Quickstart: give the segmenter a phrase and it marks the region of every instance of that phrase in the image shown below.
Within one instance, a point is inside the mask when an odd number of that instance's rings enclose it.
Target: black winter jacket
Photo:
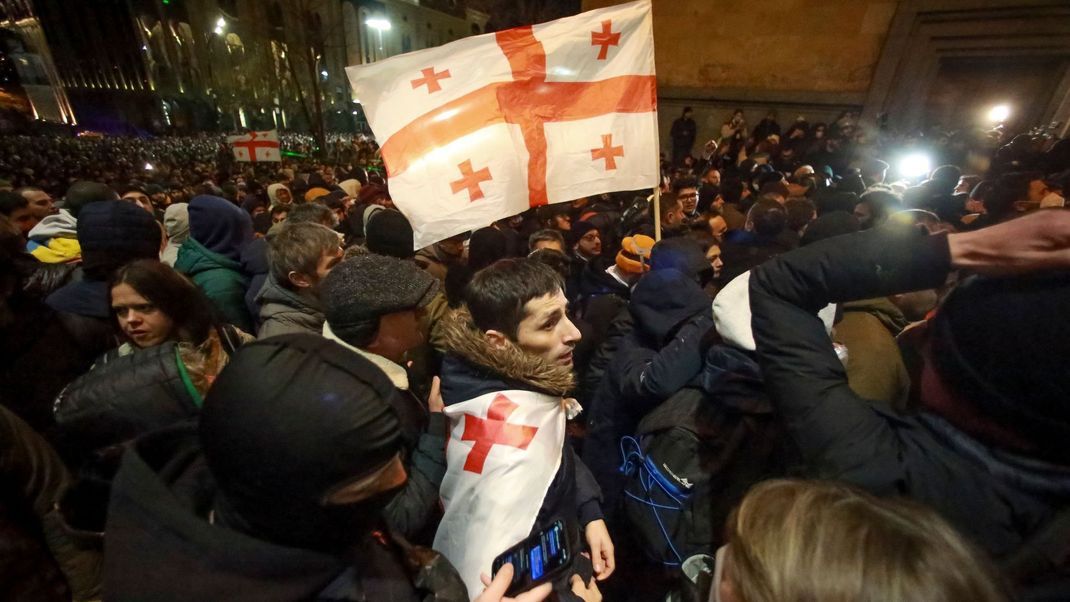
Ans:
[[[626,330],[627,320],[617,319],[614,337],[603,344],[616,351],[587,407],[588,431],[583,450],[583,458],[601,487],[607,507],[614,510],[624,483],[618,470],[621,463],[620,438],[625,435],[632,435],[643,416],[687,384],[701,371],[704,360],[702,350],[704,336],[713,326],[711,301],[694,280],[675,270],[659,270],[643,276],[635,288],[628,308],[632,327]]]
[[[55,404],[57,443],[65,457],[75,464],[95,450],[132,439],[140,435],[194,416],[199,410],[196,399],[184,382],[176,343],[170,342],[122,356],[114,352],[105,354],[90,372],[71,383],[58,397]]]
[[[217,487],[201,453],[195,425],[180,425],[146,436],[124,454],[122,467],[115,479],[108,515],[108,544],[105,550],[105,587],[110,601],[184,601],[192,600],[271,601],[316,600],[320,601],[425,600],[460,602],[465,588],[452,568],[437,554],[434,567],[413,568],[406,562],[426,560],[429,551],[404,559],[394,545],[370,537],[364,546],[354,550],[350,561],[318,552],[273,544],[212,523],[209,515]],[[453,582],[449,595],[428,598],[418,587],[423,577],[446,571],[445,581]],[[420,570],[415,579],[408,571]]]
[[[270,270],[267,255],[268,244],[266,238],[258,238],[249,243],[241,253],[241,267],[243,272],[250,275],[250,283],[245,295],[245,305],[258,331],[261,323],[260,311],[261,305],[257,298],[269,276]]]
[[[56,429],[56,444],[65,458],[74,465],[95,450],[128,441],[146,433],[171,425],[194,416],[199,412],[202,400],[190,377],[190,370],[181,359],[178,343],[167,342],[157,346],[122,355],[117,348],[102,356],[90,371],[73,382],[58,396],[55,403]],[[224,326],[218,330],[223,352],[230,356],[241,344],[242,340],[234,327]]]
[[[932,506],[960,530],[998,559],[1007,559],[1070,506],[1070,479],[1048,472],[1040,479],[1021,463],[1013,466],[1000,461],[991,451],[933,415],[902,416],[883,403],[862,399],[849,388],[845,371],[816,312],[830,302],[845,302],[941,286],[951,267],[946,235],[923,236],[911,229],[888,227],[829,239],[779,257],[753,270],[750,280],[750,302],[754,340],[767,387],[791,437],[801,453],[805,472],[812,477],[848,481],[879,495],[905,495]]]

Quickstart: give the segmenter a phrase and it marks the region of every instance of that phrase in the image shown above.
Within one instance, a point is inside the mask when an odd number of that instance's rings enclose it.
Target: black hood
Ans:
[[[634,319],[637,330],[651,338],[659,349],[678,327],[693,316],[704,311],[712,315],[712,301],[693,278],[673,269],[667,269],[650,272],[642,277],[632,292],[629,310]]]
[[[354,504],[324,504],[323,497],[385,465],[403,449],[398,419],[389,401],[394,385],[376,365],[335,343],[317,335],[299,334],[273,337],[244,346],[232,358],[206,395],[200,421],[201,444],[213,475],[218,479],[220,492],[214,508],[227,525],[260,538],[291,546],[337,554],[372,531],[386,500],[377,495]]]
[[[110,320],[112,316],[110,304],[110,290],[106,282],[95,280],[80,280],[82,281],[71,282],[60,288],[46,298],[46,304],[56,311],[66,312],[78,315]]]
[[[254,240],[245,247],[241,254],[241,263],[242,271],[251,275],[255,275],[268,274],[270,270],[267,254],[268,246],[267,238],[259,238]]]
[[[121,467],[113,483],[108,515],[104,589],[112,601],[186,602],[190,600],[287,601],[313,598],[345,570],[345,563],[339,558],[303,549],[275,545],[209,522],[209,511],[217,491],[201,453],[195,425],[190,424],[164,430],[143,439],[125,453]]]
[[[606,258],[598,257],[588,262],[580,274],[577,284],[577,292],[584,297],[590,297],[608,294],[615,294],[627,299],[630,293],[629,288],[607,273],[606,270],[613,265],[613,260]]]

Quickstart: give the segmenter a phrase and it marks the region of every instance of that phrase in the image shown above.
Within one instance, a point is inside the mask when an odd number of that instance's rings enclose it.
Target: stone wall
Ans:
[[[654,30],[659,91],[659,119],[663,140],[684,106],[693,106],[699,127],[698,143],[716,136],[721,125],[737,107],[744,110],[748,124],[755,124],[772,108],[783,127],[802,114],[810,123],[833,121],[843,110],[861,111],[870,124],[882,113],[891,127],[911,129],[958,117],[955,111],[972,116],[1000,98],[1011,104],[1024,127],[1061,120],[1064,134],[1070,121],[1070,4],[1064,0],[770,0],[653,0]],[[619,0],[583,0],[584,11],[616,4]],[[962,127],[962,118],[945,126]]]
[[[684,106],[694,106],[700,141],[713,138],[734,109],[743,109],[749,124],[755,124],[771,109],[776,110],[782,127],[800,115],[813,122],[834,120],[843,110],[860,110],[866,94],[898,2],[893,0],[775,0],[766,3],[747,0],[653,0],[656,67],[658,76],[660,125],[663,139]],[[584,11],[620,3],[614,0],[583,0]]]

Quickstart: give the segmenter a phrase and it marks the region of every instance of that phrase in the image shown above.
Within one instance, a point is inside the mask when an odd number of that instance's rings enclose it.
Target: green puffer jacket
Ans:
[[[190,277],[212,302],[220,312],[224,321],[246,332],[255,332],[255,327],[245,304],[244,298],[250,282],[249,278],[241,272],[239,262],[216,253],[190,238],[180,247],[175,265],[176,270]]]

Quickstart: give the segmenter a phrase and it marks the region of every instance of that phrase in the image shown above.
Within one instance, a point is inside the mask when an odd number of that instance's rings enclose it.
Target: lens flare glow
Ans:
[[[992,107],[987,114],[990,121],[1000,123],[1006,121],[1010,115],[1011,111],[1010,107],[1005,104],[1001,104]]]
[[[910,178],[915,178],[927,175],[931,169],[931,160],[927,155],[919,153],[915,153],[906,156],[901,159],[899,163],[899,171],[901,175]]]

